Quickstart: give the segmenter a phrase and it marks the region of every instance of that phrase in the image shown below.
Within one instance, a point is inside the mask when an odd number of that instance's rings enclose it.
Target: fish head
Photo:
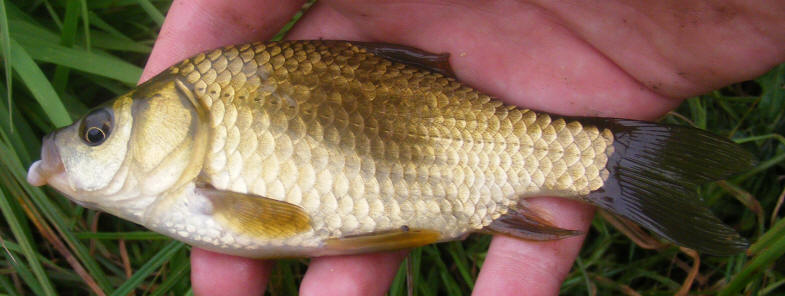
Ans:
[[[35,162],[31,167],[28,173],[28,182],[33,185],[39,186],[48,184],[78,202],[93,203],[92,197],[103,189],[110,187],[116,176],[124,162],[133,123],[131,119],[131,99],[127,96],[123,96],[106,105],[93,109],[80,119],[68,126],[58,129],[45,136],[42,142],[41,160]]]
[[[71,125],[56,130],[43,138],[41,159],[30,167],[27,179],[31,185],[40,186],[48,184],[82,206],[103,210],[115,215],[138,222],[145,209],[157,198],[172,188],[196,177],[203,158],[193,154],[205,150],[198,139],[198,131],[202,117],[197,110],[190,89],[175,79],[160,79],[142,85],[135,90],[119,97],[105,105],[92,110]]]

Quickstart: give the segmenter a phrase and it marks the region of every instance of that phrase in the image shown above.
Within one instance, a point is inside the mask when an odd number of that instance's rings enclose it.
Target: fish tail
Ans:
[[[614,136],[614,152],[609,158],[607,166],[609,177],[601,189],[589,193],[584,200],[617,215],[633,221],[666,239],[680,245],[713,255],[731,255],[746,250],[748,242],[734,230],[715,217],[703,204],[696,191],[697,185],[711,181],[723,179],[750,168],[756,161],[753,155],[728,139],[695,128],[621,119],[587,118],[581,121],[610,129]]]

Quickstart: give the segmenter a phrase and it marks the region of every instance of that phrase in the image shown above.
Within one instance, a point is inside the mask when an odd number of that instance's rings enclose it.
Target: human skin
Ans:
[[[289,39],[337,39],[387,42],[407,45],[437,53],[448,52],[453,69],[460,80],[507,102],[542,111],[565,115],[599,116],[651,120],[676,107],[684,99],[734,82],[756,77],[785,59],[785,7],[775,1],[748,3],[690,1],[686,3],[607,1],[600,5],[584,1],[360,1],[322,1],[316,4],[288,35]],[[174,63],[202,51],[225,45],[269,39],[301,5],[301,1],[223,0],[181,0],[173,3],[141,80],[145,81]],[[545,295],[556,294],[580,249],[584,236],[579,236],[555,241],[535,242],[495,236],[474,288],[476,295],[503,295],[510,294]],[[381,295],[386,292],[406,251],[313,258],[300,287],[301,295]],[[262,295],[272,266],[271,262],[224,255],[194,248],[191,255],[193,288],[196,295]],[[561,228],[586,231],[593,216],[593,208],[578,202],[562,199],[540,197],[530,199],[529,205],[549,215],[552,221]]]

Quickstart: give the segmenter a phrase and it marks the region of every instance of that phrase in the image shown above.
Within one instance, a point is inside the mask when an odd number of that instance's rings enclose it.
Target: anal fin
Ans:
[[[269,238],[287,238],[311,229],[309,215],[299,206],[289,203],[251,194],[246,194],[216,189],[211,187],[201,186],[196,188],[196,193],[207,197],[212,205],[212,216],[219,223],[236,232],[254,237]]]
[[[399,229],[387,231],[375,232],[371,233],[333,238],[326,241],[326,248],[333,252],[344,253],[357,253],[386,251],[390,250],[412,248],[421,246],[437,242],[441,237],[441,233],[435,230],[419,229],[412,229],[404,226]]]
[[[565,229],[555,226],[533,210],[523,207],[516,210],[511,210],[506,214],[496,219],[489,225],[483,229],[493,234],[500,234],[527,240],[552,240],[575,236],[583,233],[579,231]]]

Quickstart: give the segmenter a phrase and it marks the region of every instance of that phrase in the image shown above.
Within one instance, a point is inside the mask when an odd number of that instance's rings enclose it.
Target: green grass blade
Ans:
[[[164,247],[145,264],[134,273],[130,278],[114,291],[111,295],[116,296],[122,296],[127,295],[139,286],[144,280],[149,275],[172,257],[175,253],[183,248],[186,245],[177,241],[172,241]]]
[[[760,161],[755,167],[742,174],[738,177],[736,179],[744,180],[754,175],[765,171],[777,165],[781,165],[781,163],[785,161],[785,152],[775,156],[764,161]]]
[[[15,253],[22,253],[21,248],[12,249],[15,244],[0,236],[3,241],[3,248],[2,253],[7,265],[10,266],[23,282],[31,289],[34,294],[38,295],[43,294],[43,292],[36,278],[27,266],[22,262],[21,257],[14,254]]]
[[[702,103],[702,99],[700,97],[696,98],[690,99],[686,101],[689,107],[692,120],[696,127],[703,129],[707,128],[706,127],[706,111],[705,104]]]
[[[285,295],[296,295],[298,290],[296,277],[297,275],[298,263],[294,260],[279,260],[275,265],[273,276],[267,288],[274,294]]]
[[[5,1],[0,1],[0,53],[2,56],[5,74],[7,94],[6,93],[8,106],[12,105],[11,101],[12,95],[12,68],[11,63],[8,62],[11,56],[10,50],[11,50],[8,19],[6,10]],[[10,107],[8,110],[9,125],[13,131],[12,115]]]
[[[24,47],[35,60],[53,63],[59,66],[63,66],[109,78],[122,81],[131,86],[135,85],[141,73],[141,68],[113,56],[97,51],[92,51],[60,45],[58,36],[42,26],[23,20],[11,20],[9,24],[11,28],[12,39]],[[141,52],[148,51],[149,47],[140,45],[135,42],[121,39],[107,34],[98,33],[99,37],[99,45],[109,49],[120,49],[124,51],[134,51]]]
[[[92,11],[89,11],[88,14],[90,23],[94,26],[116,37],[127,40],[133,40],[128,37],[110,24],[105,21],[98,15]]]
[[[446,287],[447,293],[447,295],[459,295],[461,294],[461,290],[457,283],[455,281],[450,275],[450,274],[446,272],[441,272],[440,275],[442,282],[442,284]]]
[[[37,23],[36,18],[33,17],[24,12],[23,10],[19,8],[12,2],[10,2],[6,1],[5,4],[6,12],[9,20],[18,19],[24,20],[30,22]]]
[[[85,74],[85,78],[89,80],[90,82],[107,90],[112,93],[113,96],[117,96],[128,92],[130,88],[127,84],[123,84],[115,80],[114,80],[99,76],[90,74]]]
[[[405,264],[401,264],[398,268],[398,270],[395,275],[391,284],[387,295],[392,296],[405,295],[406,287],[406,268]],[[404,260],[411,260],[409,257]]]
[[[576,263],[578,267],[580,276],[583,280],[586,287],[587,291],[591,291],[591,282],[588,275],[586,271],[586,267],[585,267],[582,259],[580,258],[576,258]]]
[[[56,44],[60,44],[60,37],[46,28],[28,21],[19,19],[13,19],[9,19],[9,26],[12,39],[13,37],[18,43],[21,39],[32,38],[41,42]]]
[[[92,51],[91,50],[90,26],[89,23],[88,10],[86,0],[80,0],[81,16],[83,27],[84,33],[85,47],[88,52]]]
[[[3,190],[0,190],[0,209],[14,236],[21,247],[29,265],[39,284],[43,295],[56,295],[55,290],[42,265],[35,250],[32,238],[29,234],[25,234],[20,223],[20,219],[11,209],[10,200]]]
[[[434,269],[439,270],[439,278],[441,281],[441,283],[447,290],[448,295],[456,295],[460,294],[461,289],[459,284],[453,277],[448,268],[445,262],[441,257],[439,248],[435,246],[427,246],[423,248],[427,254],[431,257],[434,262]]]
[[[764,267],[772,264],[785,253],[785,236],[781,236],[771,243],[769,248],[763,251],[752,259],[739,273],[734,276],[731,281],[718,295],[721,296],[736,295],[750,282],[752,277],[760,273],[760,269]]]
[[[138,3],[151,18],[154,21],[158,24],[158,28],[162,26],[165,18],[163,14],[148,0],[137,0]]]
[[[75,274],[73,272],[59,266],[56,263],[39,253],[39,259],[42,263],[44,265],[51,270],[59,272],[71,272],[74,277],[79,277]],[[9,241],[5,241],[2,246],[6,248],[10,251],[16,252],[18,253],[22,252],[22,248],[18,244]]]
[[[190,264],[178,264],[173,266],[173,270],[170,270],[167,274],[168,278],[159,285],[156,290],[151,293],[150,296],[160,296],[164,295],[168,292],[174,288],[177,283],[187,278],[189,274],[190,268]]]
[[[0,295],[4,295],[15,296],[19,295],[16,291],[10,280],[5,276],[0,276],[0,287],[3,288],[4,292],[9,294],[0,294]]]
[[[52,123],[58,127],[69,125],[72,121],[65,107],[60,100],[58,95],[41,70],[21,45],[11,39],[11,62],[17,74],[47,115]]]
[[[66,9],[65,13],[64,24],[60,34],[60,44],[65,47],[71,47],[74,45],[78,28],[78,20],[80,12],[80,5],[79,0],[68,0],[66,3]],[[52,82],[53,86],[58,93],[64,93],[69,78],[70,72],[69,68],[59,65],[56,67]]]
[[[469,288],[472,289],[474,288],[474,282],[473,277],[469,268],[468,256],[466,256],[466,253],[461,242],[449,242],[448,252],[452,258],[453,262],[456,266],[462,278]]]
[[[751,255],[755,255],[764,250],[770,247],[779,238],[785,237],[785,219],[781,219],[765,233],[754,243],[750,247],[747,252]]]
[[[65,46],[68,47],[72,46],[75,42],[78,26],[78,20],[80,12],[80,5],[79,0],[69,0],[65,2],[65,15],[63,25],[60,36],[60,43]]]
[[[138,53],[149,54],[151,51],[151,47],[132,40],[119,37],[115,35],[106,33],[100,31],[96,31],[91,33],[93,47],[102,49],[120,51],[134,52]]]
[[[767,295],[778,288],[784,285],[785,285],[785,279],[782,279],[778,281],[770,284],[768,286],[761,290],[760,295],[760,296]]]
[[[30,54],[34,59],[59,65],[113,79],[119,80],[129,85],[136,85],[141,74],[142,70],[141,68],[112,56],[99,54],[96,52],[90,52],[80,49],[63,47],[55,44],[41,42],[32,38],[21,38],[17,40],[27,48]]]
[[[779,134],[768,134],[766,135],[761,135],[748,137],[744,138],[734,139],[733,141],[737,143],[743,143],[763,140],[774,139],[778,141],[783,144],[785,144],[785,137]]]
[[[169,238],[163,235],[154,232],[146,231],[136,231],[134,232],[83,232],[75,234],[77,238],[82,239],[116,240],[122,239],[125,240],[164,240]]]
[[[49,1],[47,0],[43,0],[43,3],[51,19],[59,30],[62,30],[62,22]]]
[[[785,90],[782,86],[785,81],[785,64],[780,64],[771,71],[759,78],[760,84],[763,89],[763,93],[761,97],[761,102],[757,111],[765,118],[771,120],[778,116],[777,112],[781,112],[785,107],[785,100],[782,99],[785,97]]]
[[[0,142],[0,162],[6,166],[13,177],[29,196],[34,204],[47,220],[51,222],[51,226],[60,234],[63,240],[74,253],[95,280],[104,291],[110,291],[111,286],[105,274],[100,268],[93,257],[85,246],[79,241],[76,238],[69,228],[64,215],[54,203],[46,197],[41,188],[36,187],[32,187],[26,183],[26,171],[19,160],[11,155],[11,149]]]
[[[13,112],[19,112],[15,109],[16,105],[9,109],[5,104],[4,100],[0,99],[0,125],[3,127],[0,131],[0,137],[5,143],[9,143],[14,150],[13,154],[17,156],[22,163],[31,163],[31,152],[34,151],[37,155],[39,152],[41,148],[34,144],[39,140],[31,135],[33,135],[31,128],[20,116],[10,117]],[[1,94],[3,89],[0,85],[0,92]],[[19,132],[13,132],[13,130],[17,130]]]

